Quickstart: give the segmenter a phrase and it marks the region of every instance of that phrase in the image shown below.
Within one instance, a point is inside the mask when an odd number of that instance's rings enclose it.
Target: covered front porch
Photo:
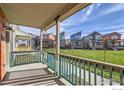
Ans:
[[[76,4],[78,3],[73,4],[69,3],[69,4],[65,3],[67,4],[62,3],[64,4],[0,4],[1,11],[2,15],[2,17],[5,21],[4,20],[3,24],[9,26],[7,25],[12,23],[21,25],[33,27],[37,28],[41,30],[40,37],[40,50],[30,51],[10,51],[10,57],[7,58],[10,59],[10,60],[8,64],[8,68],[2,67],[1,71],[5,70],[5,75],[3,79],[1,79],[1,85],[124,85],[124,66],[117,65],[89,59],[79,57],[60,53],[60,22],[67,18],[81,9],[85,8],[87,6],[91,4],[84,3]],[[42,48],[42,32],[47,30],[54,25],[56,25],[56,51],[54,52],[48,51],[44,51]],[[1,66],[5,65],[2,64]]]

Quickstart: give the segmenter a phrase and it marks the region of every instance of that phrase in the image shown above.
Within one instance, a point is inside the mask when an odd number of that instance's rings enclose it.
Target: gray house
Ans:
[[[77,32],[79,33],[76,33],[70,36],[71,42],[71,48],[75,48],[79,49],[82,48],[82,41],[81,36],[81,32]]]
[[[61,32],[60,35],[60,48],[65,48],[66,44],[65,35],[66,37],[65,32]]]
[[[103,49],[104,47],[104,43],[103,38],[101,34],[95,31],[90,34],[82,38],[82,47],[88,49],[88,48],[93,49]]]
[[[70,39],[67,39],[66,34],[66,32],[61,32],[60,35],[60,48],[71,48],[70,41]]]

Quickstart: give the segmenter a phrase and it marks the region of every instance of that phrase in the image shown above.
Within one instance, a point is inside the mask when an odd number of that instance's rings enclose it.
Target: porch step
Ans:
[[[46,84],[55,82],[55,80],[51,80],[43,82],[39,82],[28,84],[26,85],[36,85],[34,86],[41,85],[45,85]]]
[[[48,81],[57,79],[57,77],[47,77],[49,78],[45,78],[33,80],[24,81],[11,84],[8,85],[24,85],[31,84],[35,83]]]
[[[6,85],[15,84],[19,84],[24,83],[28,81],[28,82],[31,81],[43,79],[48,78],[54,77],[54,75],[52,74],[48,74],[44,75],[40,75],[27,77],[20,78],[12,79],[5,81],[1,82],[1,85]]]

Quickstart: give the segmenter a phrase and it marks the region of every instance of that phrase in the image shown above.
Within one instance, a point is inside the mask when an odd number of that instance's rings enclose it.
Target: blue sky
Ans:
[[[82,32],[82,36],[85,36],[94,31],[97,31],[102,34],[105,34],[116,31],[117,32],[121,33],[122,34],[122,38],[124,38],[124,8],[124,4],[109,4],[106,3],[102,4],[93,4],[89,6],[84,9],[81,10],[73,15],[62,22],[61,22],[60,26],[60,30],[61,32],[64,31],[67,33],[67,38],[69,38],[71,34],[73,34],[80,31]],[[50,33],[54,33],[55,35],[55,26],[51,28],[46,32]],[[31,32],[35,34],[40,34],[36,31],[35,33],[35,29],[32,30],[30,29]],[[24,31],[28,31],[28,29],[23,27],[20,28]]]
[[[30,33],[31,33],[38,36],[39,34],[40,36],[40,29],[33,28],[24,26],[20,26],[19,29],[25,32]]]

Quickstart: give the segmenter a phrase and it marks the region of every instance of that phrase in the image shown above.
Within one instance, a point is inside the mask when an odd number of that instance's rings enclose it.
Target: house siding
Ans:
[[[111,49],[112,48],[116,47],[121,46],[121,42],[118,40],[121,40],[121,34],[120,34],[116,32],[112,32],[114,33],[110,33],[106,35],[105,34],[103,38],[106,43],[107,43],[106,47]]]
[[[95,31],[95,32],[92,33],[88,35],[82,39],[82,45],[83,43],[82,47],[88,49],[103,49],[104,45],[103,39],[101,34]]]
[[[77,32],[79,33],[76,33],[72,35],[71,36],[71,48],[79,49],[82,48],[82,41],[81,36],[81,32]]]
[[[0,17],[0,80],[3,80],[4,77],[6,72],[5,69],[5,32],[3,28],[3,23],[2,22],[3,20],[1,16]]]

